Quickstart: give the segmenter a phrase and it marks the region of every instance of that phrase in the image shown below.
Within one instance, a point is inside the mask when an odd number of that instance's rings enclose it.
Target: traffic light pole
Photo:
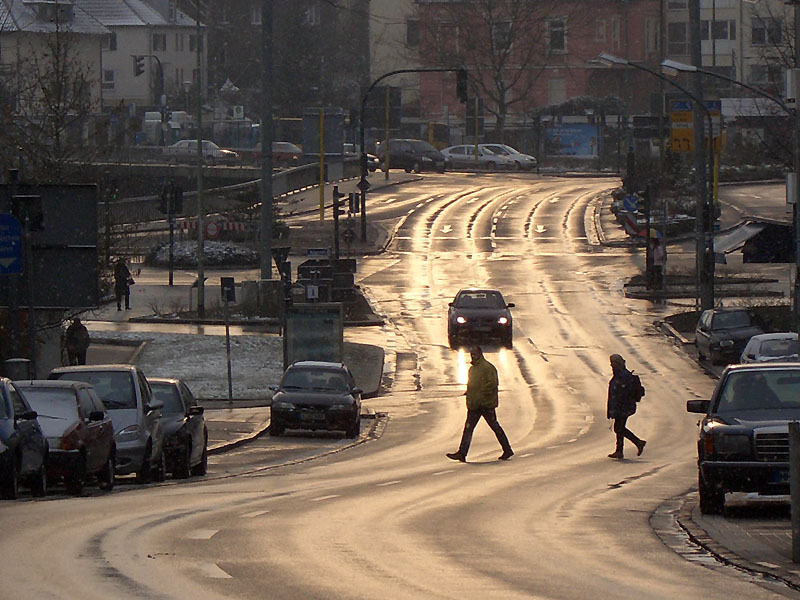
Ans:
[[[361,152],[360,162],[361,172],[361,177],[358,185],[361,195],[360,201],[361,205],[361,242],[367,242],[367,234],[366,194],[370,186],[367,180],[368,171],[367,156],[365,144],[365,136],[364,115],[367,100],[371,91],[383,80],[394,75],[408,73],[435,72],[443,72],[464,71],[460,68],[420,68],[418,69],[403,69],[391,71],[382,75],[372,82],[364,94],[362,100],[360,113],[359,140]],[[386,150],[388,153],[388,146]]]

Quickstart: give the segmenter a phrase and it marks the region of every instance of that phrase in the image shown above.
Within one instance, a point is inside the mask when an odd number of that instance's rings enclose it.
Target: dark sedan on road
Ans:
[[[25,481],[30,487],[33,496],[45,496],[47,489],[47,478],[46,465],[48,454],[47,441],[37,421],[37,415],[13,381],[0,376],[0,494],[7,499],[15,499],[18,495],[20,482]]]
[[[199,405],[187,385],[181,379],[167,378],[148,378],[154,398],[163,402],[161,422],[165,437],[164,450],[167,470],[176,478],[184,479],[192,475],[200,476],[206,474],[208,461],[207,446],[208,433],[205,423],[204,408]]]
[[[389,169],[403,169],[407,172],[419,173],[423,171],[435,171],[443,174],[446,169],[445,159],[441,152],[428,142],[414,139],[390,139],[378,148],[377,154],[384,170]],[[386,150],[388,143],[388,157]]]
[[[271,402],[271,419],[269,431],[271,436],[281,436],[286,429],[321,430],[333,430],[344,431],[347,437],[356,438],[360,434],[361,390],[356,385],[352,373],[343,363],[316,361],[299,361],[290,365],[284,373],[280,385],[270,388],[275,392]]]
[[[718,514],[723,511],[726,492],[755,492],[768,495],[789,493],[789,422],[800,420],[800,363],[763,363],[728,366],[723,372],[710,400],[691,400],[687,402],[687,412],[705,414],[699,425],[699,435],[697,444],[700,511],[705,514]]]
[[[115,447],[113,426],[111,416],[95,392],[91,385],[82,382],[41,380],[17,381],[19,388],[38,415],[38,422],[48,441],[49,449],[47,469],[50,482],[63,480],[71,494],[80,494],[88,478],[95,478],[102,490],[112,490],[115,483]]]
[[[701,315],[695,330],[695,343],[700,361],[707,358],[714,364],[720,364],[726,361],[731,362],[738,362],[743,350],[752,336],[764,333],[753,311],[742,308],[715,308],[704,311]]]
[[[507,347],[511,347],[513,339],[512,326],[512,317],[509,309],[515,307],[514,303],[506,303],[502,295],[498,290],[470,288],[460,290],[453,301],[449,303],[448,318],[448,341],[450,346],[454,347],[462,340],[475,340],[489,338],[497,339]]]

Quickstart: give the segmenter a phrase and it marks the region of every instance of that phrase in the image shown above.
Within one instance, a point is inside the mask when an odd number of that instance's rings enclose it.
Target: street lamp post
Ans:
[[[712,141],[713,125],[711,114],[703,101],[680,85],[670,80],[662,74],[635,62],[606,53],[600,53],[597,59],[600,63],[610,66],[616,65],[629,66],[646,72],[676,88],[693,101],[705,115],[708,123],[709,139],[707,159],[703,157],[703,162],[707,161],[708,177],[702,172],[698,173],[696,178],[698,207],[696,212],[697,228],[696,264],[699,292],[699,302],[703,310],[714,307],[714,281],[713,236],[711,228],[713,204],[712,171],[714,162]],[[698,159],[702,156],[702,140],[695,140],[695,152]]]

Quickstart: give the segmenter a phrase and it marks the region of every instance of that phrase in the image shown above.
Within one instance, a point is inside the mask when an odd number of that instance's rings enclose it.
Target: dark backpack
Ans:
[[[631,371],[631,382],[630,391],[631,397],[634,401],[639,402],[645,394],[645,389],[642,384],[639,376]]]

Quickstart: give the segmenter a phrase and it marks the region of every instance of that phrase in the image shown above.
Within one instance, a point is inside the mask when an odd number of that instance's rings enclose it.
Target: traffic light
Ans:
[[[345,195],[339,192],[338,186],[334,186],[333,191],[333,214],[335,219],[339,219],[337,218],[345,213],[346,201],[343,199]]]
[[[459,101],[466,103],[468,98],[468,74],[466,69],[459,69],[457,72],[456,90]]]
[[[144,61],[145,57],[140,55],[133,56],[134,62],[134,76],[137,77],[144,73]]]
[[[359,211],[359,196],[357,192],[351,192],[349,195],[349,212],[356,215]]]

